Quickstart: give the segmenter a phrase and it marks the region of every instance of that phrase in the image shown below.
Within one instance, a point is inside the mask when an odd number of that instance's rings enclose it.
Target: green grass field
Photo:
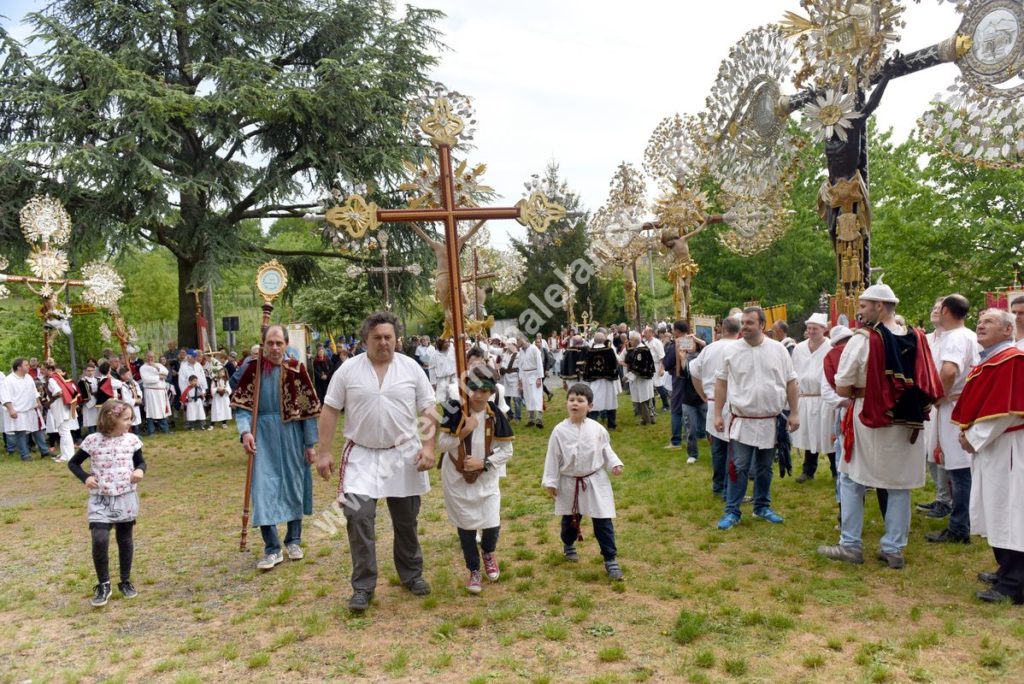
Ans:
[[[915,514],[905,571],[890,571],[872,559],[883,526],[872,498],[865,526],[866,565],[854,567],[818,559],[814,548],[836,540],[833,486],[824,461],[817,480],[800,486],[790,478],[773,481],[774,506],[787,520],[777,527],[751,518],[748,507],[739,528],[723,533],[714,529],[722,508],[710,492],[710,468],[705,445],[699,463],[688,467],[681,451],[664,451],[670,424],[664,413],[654,427],[637,426],[624,396],[613,444],[627,466],[615,483],[618,510],[617,541],[627,581],[617,585],[606,580],[596,544],[585,523],[580,564],[564,564],[551,502],[539,486],[547,434],[564,413],[564,392],[558,391],[544,431],[521,429],[502,494],[501,580],[476,597],[464,592],[465,573],[454,528],[446,520],[436,471],[420,517],[427,576],[435,591],[424,600],[398,587],[390,558],[390,524],[385,506],[377,514],[382,582],[371,610],[358,618],[347,611],[349,558],[343,529],[328,534],[333,516],[305,520],[306,558],[261,574],[254,569],[260,542],[258,530],[250,533],[250,553],[238,553],[238,543],[245,461],[234,429],[146,439],[147,477],[140,486],[142,510],[136,530],[135,582],[141,596],[128,602],[117,595],[103,610],[88,606],[94,579],[85,513],[85,490],[63,465],[4,456],[0,465],[0,541],[5,549],[0,575],[0,682],[182,681],[271,681],[286,676],[318,681],[627,682],[1024,682],[1024,615],[1020,608],[983,605],[974,599],[976,572],[994,568],[990,548],[978,539],[969,547],[926,545],[922,534],[943,525]],[[315,481],[315,510],[329,510],[337,482]],[[111,572],[116,579],[116,546],[111,547]]]

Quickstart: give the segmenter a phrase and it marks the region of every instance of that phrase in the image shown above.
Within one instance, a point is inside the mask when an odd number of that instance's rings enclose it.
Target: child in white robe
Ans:
[[[512,431],[507,417],[490,398],[496,386],[495,371],[482,364],[471,366],[467,373],[468,411],[463,410],[456,398],[444,404],[437,447],[448,456],[441,461],[445,505],[449,520],[456,526],[469,575],[466,587],[470,593],[480,593],[482,589],[480,558],[477,548],[477,530],[481,531],[479,544],[482,551],[484,570],[489,580],[498,581],[499,569],[495,553],[500,529],[500,478],[502,469],[512,455]]]
[[[617,561],[613,521],[616,515],[613,492],[606,470],[617,476],[623,471],[623,463],[611,448],[608,432],[600,423],[587,417],[593,406],[593,392],[587,384],[577,383],[569,388],[567,400],[568,418],[556,425],[549,440],[542,485],[555,500],[555,514],[561,516],[561,536],[565,559],[576,563],[579,559],[575,543],[583,538],[580,532],[580,519],[584,516],[591,517],[595,535],[599,544],[608,576],[614,580],[623,580],[623,573]]]
[[[230,400],[231,391],[226,370],[222,368],[212,384],[211,391],[212,395],[211,404],[211,426],[221,422],[222,427],[226,429],[228,427],[227,422],[232,419]]]
[[[204,429],[204,424],[206,417],[204,405],[204,396],[205,394],[200,386],[196,375],[189,376],[188,384],[180,398],[183,406],[185,406],[187,430]]]

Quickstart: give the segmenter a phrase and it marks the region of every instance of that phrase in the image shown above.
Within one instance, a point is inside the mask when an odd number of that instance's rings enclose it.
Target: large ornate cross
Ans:
[[[536,192],[512,207],[493,207],[459,206],[457,181],[453,172],[452,151],[465,124],[453,111],[448,99],[439,98],[433,102],[432,113],[420,123],[420,127],[430,138],[438,156],[433,201],[423,208],[381,209],[357,195],[349,196],[341,207],[335,207],[327,212],[326,220],[334,229],[343,229],[353,238],[360,238],[383,223],[439,222],[444,224],[444,246],[447,263],[448,307],[450,312],[457,374],[460,379],[460,397],[465,398],[463,378],[466,367],[464,341],[465,322],[461,288],[462,279],[459,266],[459,222],[513,219],[539,232],[545,231],[551,223],[565,217],[565,208],[546,199],[542,193]]]

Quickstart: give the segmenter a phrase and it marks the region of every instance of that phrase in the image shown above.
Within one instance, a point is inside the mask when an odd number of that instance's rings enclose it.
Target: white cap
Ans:
[[[821,326],[827,329],[828,325],[828,321],[827,316],[823,313],[818,312],[813,314],[806,320],[805,325],[810,325],[812,324]]]
[[[835,344],[844,339],[852,337],[853,333],[849,328],[844,325],[838,325],[833,327],[830,333],[830,339],[833,344]]]
[[[509,337],[504,342],[508,345],[516,345],[518,340],[514,337]]]
[[[859,297],[860,300],[875,301],[879,302],[897,304],[899,301],[891,287],[883,283],[880,278],[877,283],[867,288]]]

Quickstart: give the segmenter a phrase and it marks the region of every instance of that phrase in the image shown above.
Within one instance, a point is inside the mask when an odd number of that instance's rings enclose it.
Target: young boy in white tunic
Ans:
[[[495,552],[500,530],[500,471],[512,455],[512,429],[506,416],[490,398],[496,387],[496,381],[492,370],[481,364],[471,367],[467,373],[468,411],[463,411],[458,400],[451,400],[444,406],[438,441],[439,450],[449,455],[441,463],[445,505],[449,520],[456,526],[469,575],[466,589],[471,593],[481,593],[481,557],[477,547],[477,530],[481,531],[480,548],[483,552],[484,570],[489,580],[498,581],[499,570]]]
[[[184,407],[185,405],[187,430],[204,429],[204,424],[206,417],[204,405],[203,401],[205,393],[200,386],[197,375],[191,375],[188,380],[188,384],[185,390],[179,399]]]
[[[211,402],[211,427],[219,422],[225,430],[228,426],[227,423],[232,419],[232,415],[230,401],[231,390],[226,370],[221,368],[216,379],[213,380],[211,390],[212,397]]]
[[[569,387],[567,401],[568,418],[556,425],[549,440],[542,485],[555,500],[555,514],[561,516],[561,536],[565,558],[571,562],[577,562],[579,558],[575,545],[581,539],[580,520],[582,516],[591,516],[595,536],[598,540],[608,576],[614,580],[623,580],[623,573],[617,561],[613,521],[616,514],[613,493],[606,470],[617,476],[623,471],[623,463],[611,448],[608,432],[600,423],[587,417],[593,406],[593,393],[589,386],[579,383]]]

